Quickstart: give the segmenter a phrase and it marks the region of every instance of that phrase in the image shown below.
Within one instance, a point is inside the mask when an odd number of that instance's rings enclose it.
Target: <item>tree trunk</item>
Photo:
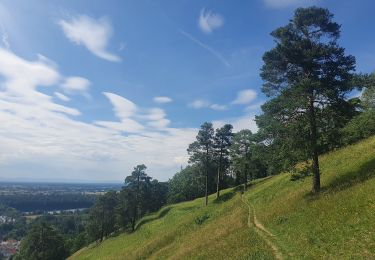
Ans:
[[[220,177],[221,173],[220,175],[221,167],[222,155],[220,155],[219,162],[219,164],[217,174],[217,194],[216,198],[219,198],[220,194]]]
[[[220,167],[218,167],[217,176],[217,191],[216,198],[219,198],[220,194]]]
[[[247,178],[248,172],[247,174],[248,168],[246,164],[245,168],[245,172],[244,187],[244,191],[248,190],[247,189]]]
[[[205,204],[207,207],[208,203],[208,169],[207,169],[208,167],[206,166],[205,186]]]
[[[314,102],[314,98],[312,94],[309,101],[309,113],[310,131],[311,135],[310,137],[311,145],[310,149],[312,157],[312,162],[313,162],[312,166],[313,174],[313,181],[312,192],[317,194],[320,190],[320,180],[319,161],[318,157],[317,138],[316,116],[315,113]]]
[[[135,214],[132,219],[132,232],[136,231],[135,230],[135,225],[136,219]]]

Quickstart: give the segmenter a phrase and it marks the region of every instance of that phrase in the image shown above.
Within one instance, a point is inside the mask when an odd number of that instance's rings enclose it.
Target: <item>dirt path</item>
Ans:
[[[254,208],[244,197],[244,195],[242,195],[242,200],[244,204],[246,204],[249,210],[248,213],[248,224],[249,228],[255,227],[254,228],[255,230],[262,238],[272,250],[273,253],[276,259],[281,260],[283,259],[282,255],[279,249],[272,240],[275,236],[274,234],[273,234],[262,225],[258,220],[256,216]]]

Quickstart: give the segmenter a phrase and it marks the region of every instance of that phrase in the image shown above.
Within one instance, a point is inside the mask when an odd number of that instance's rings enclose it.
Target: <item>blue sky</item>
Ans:
[[[236,131],[247,127],[256,132],[253,116],[260,113],[260,106],[266,99],[260,90],[262,83],[259,76],[263,53],[274,46],[269,32],[287,23],[296,7],[314,5],[326,7],[334,13],[336,21],[342,25],[341,45],[357,59],[357,71],[372,72],[375,68],[375,36],[371,31],[375,23],[373,12],[375,5],[372,1],[284,0],[225,1],[158,0],[116,1],[35,1],[5,0],[0,3],[0,116],[0,180],[99,181],[122,181],[136,164],[143,163],[148,166],[148,174],[160,180],[167,180],[183,165],[187,163],[186,145],[192,142],[201,123],[205,121],[212,121],[216,127],[228,122],[233,124]]]

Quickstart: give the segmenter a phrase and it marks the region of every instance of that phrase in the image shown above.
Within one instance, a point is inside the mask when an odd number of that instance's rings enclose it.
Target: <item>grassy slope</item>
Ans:
[[[309,193],[311,186],[311,178],[293,182],[289,180],[289,174],[283,174],[254,183],[244,197],[253,205],[257,219],[274,235],[273,241],[286,259],[291,258],[306,259],[319,258],[354,259],[375,258],[375,136],[358,144],[321,156],[322,185],[323,190],[320,195],[314,196]],[[221,202],[214,202],[214,197],[210,196],[210,205],[204,208],[202,199],[169,206],[156,213],[146,217],[142,220],[137,232],[108,239],[99,245],[84,249],[75,254],[71,259],[163,259],[167,258],[178,259],[214,259],[273,259],[272,251],[255,230],[247,226],[248,208],[241,201],[240,195],[231,190],[226,190]],[[209,214],[208,219],[201,224],[196,224],[195,219]]]

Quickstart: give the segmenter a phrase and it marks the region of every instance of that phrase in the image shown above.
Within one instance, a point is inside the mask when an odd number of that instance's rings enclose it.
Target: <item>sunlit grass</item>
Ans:
[[[259,220],[274,233],[277,235],[277,240],[282,250],[291,257],[325,259],[329,258],[342,259],[375,259],[375,136],[359,143],[331,153],[321,157],[322,185],[322,193],[316,196],[310,194],[311,184],[311,178],[306,178],[301,181],[290,182],[290,174],[284,174],[275,177],[261,185],[256,186],[246,194],[248,199],[255,205]]]
[[[359,143],[325,155],[321,157],[322,191],[319,195],[311,195],[311,177],[296,181],[290,181],[290,174],[286,173],[254,182],[244,196],[254,207],[258,220],[275,235],[274,241],[286,259],[375,259],[375,136]],[[221,202],[215,202],[214,195],[210,197],[209,207],[204,207],[203,199],[172,205],[144,218],[135,233],[122,235],[105,240],[102,244],[82,250],[75,254],[72,259],[214,259],[273,259],[271,250],[255,231],[247,226],[248,209],[241,201],[240,195],[232,189],[224,190]]]
[[[102,244],[92,246],[88,249],[84,249],[74,255],[73,259],[171,259],[184,259],[188,258],[199,259],[246,259],[251,258],[272,259],[272,254],[265,243],[247,225],[248,212],[246,207],[241,201],[240,194],[230,189],[222,192],[223,201],[217,202],[214,195],[210,196],[209,206],[205,207],[203,199],[199,199],[189,202],[176,204],[162,209],[157,213],[147,216],[142,220],[143,224],[133,234],[125,234],[105,240]],[[162,213],[167,210],[166,214]]]

